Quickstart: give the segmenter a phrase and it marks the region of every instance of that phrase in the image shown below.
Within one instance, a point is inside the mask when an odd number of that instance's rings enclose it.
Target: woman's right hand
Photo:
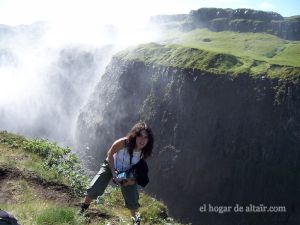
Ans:
[[[112,179],[114,183],[119,185],[120,184],[117,179],[117,175],[118,175],[117,171],[112,171]]]
[[[111,147],[108,151],[106,160],[108,161],[110,169],[112,174],[113,180],[115,183],[119,184],[119,183],[116,178],[118,174],[117,175],[117,171],[115,171],[115,168],[113,155],[123,148],[124,148],[126,137],[122,138],[121,138],[115,141]]]

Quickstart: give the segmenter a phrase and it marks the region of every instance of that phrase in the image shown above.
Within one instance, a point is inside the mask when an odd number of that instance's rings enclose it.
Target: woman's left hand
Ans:
[[[122,184],[122,186],[127,186],[135,184],[135,180],[133,179],[128,179],[127,181]]]

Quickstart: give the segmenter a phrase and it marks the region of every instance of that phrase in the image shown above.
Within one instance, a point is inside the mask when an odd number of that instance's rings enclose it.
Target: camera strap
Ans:
[[[119,172],[124,172],[124,166],[125,156],[126,152],[124,152],[128,149],[123,148],[123,155],[122,162],[121,163],[122,167],[121,171],[118,171]],[[117,152],[116,159],[116,165],[117,171],[118,169],[118,158],[119,152]],[[131,167],[131,162],[130,165]]]

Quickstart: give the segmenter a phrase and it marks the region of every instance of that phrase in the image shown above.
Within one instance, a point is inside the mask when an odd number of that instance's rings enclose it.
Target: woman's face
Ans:
[[[142,130],[138,136],[136,138],[136,147],[141,150],[143,148],[147,145],[148,141],[148,134],[146,130]]]

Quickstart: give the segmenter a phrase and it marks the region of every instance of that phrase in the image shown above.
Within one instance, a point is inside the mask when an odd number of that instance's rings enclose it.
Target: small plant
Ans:
[[[283,102],[284,101],[285,93],[286,86],[285,82],[279,82],[277,86],[274,87],[275,93],[274,105],[276,106],[280,106]]]
[[[36,216],[35,221],[36,219],[36,224],[41,225],[79,225],[84,224],[84,219],[76,215],[76,214],[75,210],[68,208],[63,208],[57,207],[59,208],[49,208],[44,210]]]
[[[213,41],[209,38],[205,38],[201,41],[206,42],[210,42]]]
[[[80,162],[75,154],[72,154],[70,148],[64,148],[60,147],[55,143],[51,143],[44,139],[33,139],[35,140],[24,141],[24,148],[26,151],[34,153],[40,156],[43,160],[43,167],[57,172],[65,177],[69,185],[74,189],[77,194],[82,195],[87,187],[89,180],[85,172],[81,166]]]
[[[1,131],[0,134],[0,143],[4,144],[12,148],[16,148],[20,147],[25,139],[25,138],[22,137],[18,135],[9,133],[6,131]]]

